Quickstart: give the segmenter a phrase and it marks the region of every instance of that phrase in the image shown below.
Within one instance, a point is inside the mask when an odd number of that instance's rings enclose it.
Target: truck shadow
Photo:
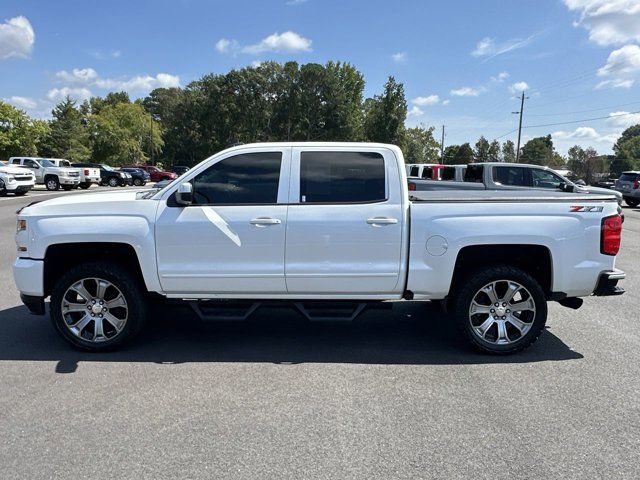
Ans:
[[[502,364],[583,359],[581,354],[572,350],[548,329],[532,347],[519,354],[502,357],[483,355],[472,350],[459,335],[452,320],[434,305],[416,302],[403,302],[394,305],[392,310],[368,310],[356,321],[348,323],[309,322],[293,311],[281,308],[265,308],[258,311],[246,322],[229,323],[200,321],[188,308],[169,306],[151,318],[142,334],[131,344],[122,350],[106,353],[86,353],[75,350],[66,344],[52,328],[47,317],[31,316],[23,306],[0,310],[0,361],[57,361],[56,373],[73,373],[81,362],[150,362],[168,364],[214,362],[264,362],[280,364],[325,363],[433,365]]]

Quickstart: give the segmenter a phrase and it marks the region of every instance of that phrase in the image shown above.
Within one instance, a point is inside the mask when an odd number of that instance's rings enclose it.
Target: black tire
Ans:
[[[53,176],[52,176],[45,177],[45,181],[44,179],[45,186],[48,191],[55,191],[59,190],[60,186],[59,182],[57,177]]]
[[[117,264],[109,262],[91,262],[74,267],[64,274],[56,283],[51,296],[50,311],[50,318],[55,328],[67,342],[76,348],[87,351],[96,352],[115,350],[133,339],[143,327],[147,316],[147,293],[141,281]],[[73,334],[67,327],[62,311],[62,305],[63,297],[71,285],[85,278],[98,278],[106,280],[118,288],[127,301],[128,315],[124,328],[112,338],[99,342],[85,340]]]
[[[18,192],[14,192],[14,195],[17,196],[23,196],[28,192],[26,191],[20,191]]]
[[[108,182],[107,182],[110,187],[115,187],[119,186],[121,182],[116,177],[112,177],[108,179]]]
[[[0,196],[5,196],[7,192],[6,189],[6,187],[3,180],[0,180]]]
[[[65,191],[72,191],[70,190],[77,188],[71,185],[62,185],[62,189]]]
[[[142,181],[138,178],[135,178],[133,181],[133,185],[136,186],[141,186],[143,185]]]
[[[453,300],[453,313],[458,327],[466,339],[477,349],[485,353],[503,355],[515,353],[523,350],[535,342],[545,327],[547,316],[547,306],[545,294],[541,286],[532,276],[520,269],[507,265],[484,268],[473,272],[461,282],[462,287]],[[470,315],[470,310],[472,302],[481,289],[491,283],[503,280],[516,282],[526,289],[534,303],[535,312],[527,312],[532,316],[528,319],[529,330],[520,337],[508,344],[500,345],[483,339],[477,334],[472,325]],[[482,322],[483,314],[477,314]],[[487,328],[486,333],[491,329]]]
[[[79,185],[79,188],[86,190],[86,189],[90,188],[91,184],[90,182],[84,182]]]
[[[639,204],[640,206],[640,200],[635,200],[625,199],[625,201],[629,207],[634,208],[638,207]]]

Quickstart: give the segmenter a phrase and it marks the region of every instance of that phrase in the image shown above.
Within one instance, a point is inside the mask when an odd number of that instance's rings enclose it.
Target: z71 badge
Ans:
[[[579,205],[575,206],[571,206],[570,208],[570,212],[602,212],[603,210],[603,206],[586,206]]]

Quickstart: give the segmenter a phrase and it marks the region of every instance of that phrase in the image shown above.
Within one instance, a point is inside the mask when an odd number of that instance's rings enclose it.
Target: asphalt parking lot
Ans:
[[[140,338],[126,350],[108,354],[83,354],[69,348],[53,331],[46,317],[31,316],[20,303],[10,270],[14,255],[15,209],[35,200],[62,194],[34,192],[22,198],[0,197],[0,478],[154,478],[247,478],[251,479],[298,478],[406,478],[638,478],[640,474],[640,339],[638,297],[640,293],[640,209],[625,208],[623,245],[617,266],[627,272],[625,296],[587,299],[578,312],[551,303],[548,329],[531,349],[514,356],[499,358],[470,352],[447,317],[429,303],[397,302],[391,311],[370,311],[352,324],[309,323],[287,310],[261,310],[246,324],[201,323],[183,309],[163,309],[154,315]]]

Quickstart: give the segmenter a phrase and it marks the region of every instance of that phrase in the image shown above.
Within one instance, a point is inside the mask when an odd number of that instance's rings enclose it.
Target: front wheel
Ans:
[[[102,351],[115,349],[129,341],[140,331],[146,318],[147,309],[145,293],[140,281],[119,265],[107,262],[97,262],[82,264],[71,269],[58,280],[51,296],[50,312],[53,325],[65,340],[77,348],[89,351]]]
[[[454,301],[454,313],[458,326],[463,334],[472,345],[485,353],[500,354],[508,354],[521,351],[536,341],[543,330],[547,319],[547,305],[543,289],[537,281],[527,273],[517,268],[509,266],[494,266],[477,271],[465,279],[463,286]]]
[[[637,200],[625,199],[625,201],[629,207],[634,208],[638,207],[639,204],[640,206],[640,200]]]
[[[48,191],[56,191],[59,189],[60,185],[58,179],[55,177],[48,177],[45,181],[45,186]]]
[[[111,187],[117,187],[119,184],[120,183],[118,179],[114,177],[111,177],[108,181],[108,185]]]

